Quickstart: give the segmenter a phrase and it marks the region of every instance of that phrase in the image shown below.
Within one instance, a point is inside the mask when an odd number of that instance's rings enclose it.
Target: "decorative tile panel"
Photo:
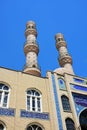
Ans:
[[[66,88],[64,80],[61,78],[58,79],[59,88],[63,90],[66,90]]]
[[[87,92],[87,87],[82,86],[80,85],[70,84],[71,88],[77,90],[83,91]]]
[[[36,118],[40,119],[49,120],[49,114],[47,113],[43,113],[31,112],[25,110],[21,110],[20,113],[20,117],[29,118]]]
[[[1,115],[8,116],[15,116],[15,110],[13,109],[7,108],[9,109],[5,108],[0,108],[0,115],[3,116]]]
[[[72,93],[74,94],[72,94],[73,96],[74,101],[77,114],[77,115],[83,110],[81,109],[87,108],[87,96],[85,95]]]
[[[85,79],[80,79],[73,77],[75,78],[73,78],[75,82],[83,84],[87,85],[85,84],[87,84],[87,80]]]
[[[56,108],[57,118],[58,123],[59,127],[59,130],[63,130],[62,123],[62,121],[60,111],[59,103],[57,89],[56,87],[54,75],[52,75],[52,77],[53,89],[55,101]]]

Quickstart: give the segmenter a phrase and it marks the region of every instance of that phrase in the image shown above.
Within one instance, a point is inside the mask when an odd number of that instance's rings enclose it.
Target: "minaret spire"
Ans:
[[[67,72],[71,72],[69,73],[74,74],[72,66],[72,58],[69,54],[67,50],[67,45],[62,34],[60,33],[55,35],[56,43],[56,47],[59,52],[59,60],[58,58],[60,66],[65,68],[67,71]]]
[[[31,74],[37,76],[41,76],[41,73],[40,68],[38,64],[37,58],[39,51],[39,47],[36,40],[37,34],[36,26],[34,22],[33,21],[29,21],[28,23],[27,21],[25,34],[26,38],[26,42],[24,47],[24,51],[26,58],[26,64],[24,69],[24,73],[25,72],[29,74]]]

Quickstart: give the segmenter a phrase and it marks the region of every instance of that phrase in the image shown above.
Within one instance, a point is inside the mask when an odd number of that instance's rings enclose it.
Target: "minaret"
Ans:
[[[67,50],[67,46],[63,36],[61,33],[57,34],[55,35],[56,43],[56,47],[59,52],[59,60],[58,58],[60,66],[67,70],[68,74],[70,71],[70,74],[74,74],[72,66],[72,58],[69,54]]]
[[[29,21],[28,23],[27,21],[25,33],[26,38],[26,42],[24,46],[24,51],[26,58],[26,64],[24,68],[24,72],[30,74],[37,76],[41,76],[41,73],[40,68],[38,64],[37,58],[39,51],[39,47],[36,40],[37,34],[36,26],[34,22],[33,21]]]

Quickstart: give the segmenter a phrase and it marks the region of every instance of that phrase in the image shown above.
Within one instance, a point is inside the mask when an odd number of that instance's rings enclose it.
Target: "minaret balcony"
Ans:
[[[41,66],[40,68],[39,64],[32,64],[34,65],[25,64],[24,67],[24,69],[29,68],[35,68],[41,71]]]
[[[25,65],[24,68],[23,72],[25,72],[25,73],[37,76],[39,76],[40,78],[41,74],[41,69],[39,65],[35,66],[35,65],[30,66],[32,65]]]
[[[65,64],[72,64],[72,60],[71,56],[67,55],[61,57],[59,57],[59,60],[58,58],[60,66],[63,67],[64,67]]]
[[[56,48],[59,50],[60,47],[67,47],[66,42],[64,41],[57,41],[56,44]]]
[[[27,41],[24,45],[24,51],[25,55],[29,52],[35,52],[38,56],[39,50],[39,45],[35,42],[31,41]]]
[[[25,31],[25,35],[27,38],[27,36],[32,34],[33,35],[37,37],[37,30],[33,28],[27,28]]]

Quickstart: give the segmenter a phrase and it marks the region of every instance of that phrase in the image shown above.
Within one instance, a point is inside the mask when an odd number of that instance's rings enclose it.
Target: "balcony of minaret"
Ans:
[[[56,41],[56,47],[58,51],[60,47],[67,47],[66,42],[65,42],[62,34],[60,32],[58,35],[57,33],[55,37]]]
[[[28,23],[27,21],[25,33],[26,38],[27,36],[32,34],[33,35],[36,37],[37,37],[37,32],[35,24],[33,21],[29,21]]]
[[[66,53],[67,54],[63,54],[65,55],[58,58],[60,66],[63,67],[64,67],[65,64],[71,64],[72,66],[72,60],[71,56]]]
[[[24,46],[24,51],[25,55],[29,52],[35,52],[38,56],[39,50],[39,45],[34,41],[28,41],[30,40],[26,41],[25,45]]]
[[[40,78],[41,74],[41,67],[37,64],[26,64],[24,67],[24,72],[28,74],[33,74],[31,75],[39,76]]]

